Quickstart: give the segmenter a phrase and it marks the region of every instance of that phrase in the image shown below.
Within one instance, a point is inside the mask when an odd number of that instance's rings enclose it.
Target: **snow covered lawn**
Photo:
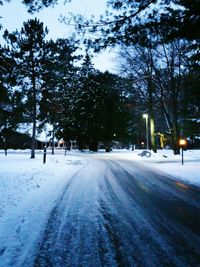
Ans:
[[[6,262],[2,259],[7,259],[11,258],[15,255],[23,260],[30,249],[27,243],[34,244],[34,243],[41,231],[49,212],[55,204],[62,191],[64,186],[75,173],[82,168],[86,161],[87,160],[72,156],[69,158],[64,157],[64,155],[47,155],[47,163],[43,165],[42,158],[42,153],[36,155],[36,159],[30,159],[30,153],[23,152],[19,153],[8,152],[8,156],[4,156],[1,150],[0,159],[0,266],[14,266],[14,263],[10,262]]]
[[[110,158],[117,159],[123,159],[128,160],[139,161],[146,164],[147,162],[148,167],[152,168],[156,171],[161,171],[178,178],[191,184],[198,186],[200,186],[200,150],[190,150],[184,151],[184,165],[182,165],[182,155],[174,155],[172,150],[158,150],[158,153],[151,152],[151,157],[147,157],[145,156],[141,157],[140,155],[143,150],[128,151],[126,150],[119,151],[115,150],[110,154]]]
[[[196,150],[190,151],[184,151],[184,165],[182,165],[181,160],[181,156],[179,155],[173,156],[175,155],[170,155],[166,153],[169,157],[159,162],[151,162],[154,168],[158,169],[178,178],[196,186],[200,186],[200,152]]]

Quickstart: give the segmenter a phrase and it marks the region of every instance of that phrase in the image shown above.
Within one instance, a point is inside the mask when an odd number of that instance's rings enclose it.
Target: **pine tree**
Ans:
[[[94,69],[89,55],[86,54],[81,68],[79,72],[79,77],[76,81],[73,88],[68,91],[68,101],[69,105],[65,117],[68,124],[67,125],[68,135],[77,140],[78,142],[79,149],[86,148],[88,145],[90,151],[98,151],[98,142],[100,141],[104,142],[106,149],[109,151],[111,143],[115,135],[120,141],[127,137],[128,121],[129,118],[124,97],[122,97],[122,92],[118,82],[118,77],[109,73],[102,73]]]
[[[0,71],[0,108],[0,143],[6,150],[12,142],[11,138],[11,134],[17,127],[21,120],[23,112],[22,93],[16,89],[16,77],[15,79],[16,72],[16,66],[15,61],[9,48],[7,47],[0,47],[0,56],[1,60]]]
[[[55,5],[58,1],[59,0],[24,0],[21,2],[27,6],[28,10],[28,12],[33,13],[38,11],[44,7],[47,7]],[[4,2],[7,2],[11,0],[0,0],[0,5],[3,5]]]
[[[53,126],[53,134],[52,138],[53,144],[52,149],[52,153],[54,153],[54,137],[56,133],[61,138],[63,138],[63,131],[61,130],[63,127],[68,128],[63,125],[63,123],[66,123],[67,113],[69,104],[68,99],[69,92],[73,86],[73,81],[75,80],[76,72],[76,68],[74,67],[74,63],[79,57],[78,55],[74,55],[77,49],[77,45],[75,41],[71,39],[59,39],[54,42],[53,39],[46,43],[45,50],[43,80],[41,106],[41,119],[49,123]],[[65,133],[65,140],[67,143],[67,136]]]
[[[72,120],[71,121],[71,128],[74,129],[75,137],[78,141],[79,149],[83,149],[86,144],[88,144],[92,150],[97,150],[97,146],[98,138],[95,132],[95,124],[98,123],[95,117],[95,106],[97,103],[96,95],[97,85],[95,80],[95,76],[97,72],[94,68],[90,58],[89,54],[86,54],[81,67],[78,74],[78,78],[74,85],[73,92],[73,96],[71,99],[72,102],[69,108]]]
[[[38,113],[38,108],[40,101],[41,97],[42,75],[43,69],[44,39],[48,31],[43,28],[43,23],[36,19],[32,19],[25,22],[20,32],[16,31],[12,33],[5,32],[4,36],[11,47],[11,51],[14,56],[16,62],[17,68],[16,78],[17,80],[17,84],[21,89],[24,94],[24,100],[26,104],[26,114],[27,120],[33,124],[32,131],[32,139],[31,154],[31,158],[35,158],[35,150],[36,128],[36,124]]]

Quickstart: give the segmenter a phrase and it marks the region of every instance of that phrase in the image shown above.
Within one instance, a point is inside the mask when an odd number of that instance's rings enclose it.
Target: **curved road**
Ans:
[[[156,173],[140,164],[127,161],[117,161],[106,159],[97,158],[89,160],[89,165],[85,166],[71,178],[51,213],[45,230],[41,239],[40,244],[34,255],[34,263],[30,266],[70,266],[89,266],[93,267],[104,266],[143,266],[147,267],[156,266],[195,266],[200,266],[200,189],[190,186],[179,181],[173,180],[166,176]],[[29,267],[30,257],[23,265]]]

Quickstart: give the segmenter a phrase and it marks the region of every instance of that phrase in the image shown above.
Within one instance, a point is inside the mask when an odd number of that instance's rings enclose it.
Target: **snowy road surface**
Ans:
[[[58,197],[50,209],[46,223],[37,241],[31,246],[22,262],[15,257],[5,265],[1,265],[1,257],[5,256],[4,251],[0,249],[0,266],[46,266],[44,267],[65,266],[74,267],[81,266],[112,266],[142,266],[146,267],[157,266],[191,266],[200,267],[200,189],[172,179],[162,174],[156,173],[139,163],[130,161],[105,159],[98,156],[85,156],[86,161],[66,182],[63,186]],[[30,228],[30,236],[32,233]]]

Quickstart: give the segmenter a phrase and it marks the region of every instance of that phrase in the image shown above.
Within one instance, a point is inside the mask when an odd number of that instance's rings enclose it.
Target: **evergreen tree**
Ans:
[[[22,95],[16,87],[16,81],[15,77],[16,71],[16,65],[9,48],[7,47],[0,47],[0,56],[1,60],[0,69],[0,107],[0,143],[6,150],[11,142],[9,138],[11,131],[15,130],[21,119],[23,110],[22,107]]]
[[[101,21],[100,25],[93,26],[95,31],[99,26],[103,25],[102,30],[105,34],[105,38],[106,42],[111,44],[121,42],[129,45],[136,43],[140,40],[140,43],[144,43],[144,41],[149,39],[150,42],[158,41],[158,38],[154,39],[151,37],[156,36],[158,33],[164,35],[165,41],[173,40],[177,38],[186,38],[190,40],[198,40],[200,35],[200,31],[198,26],[200,22],[200,8],[199,10],[200,1],[198,0],[189,1],[181,0],[160,0],[162,1],[154,0],[136,0],[132,1],[126,0],[116,0],[112,1],[107,1],[112,10],[107,14],[107,18]]]
[[[187,1],[183,0],[135,0],[131,1],[127,0],[108,0],[108,9],[105,16],[100,17],[99,21],[89,20],[80,16],[73,16],[78,31],[88,31],[92,33],[98,32],[100,37],[95,38],[94,42],[89,41],[89,43],[93,43],[93,47],[97,51],[108,46],[114,46],[120,44],[124,44],[127,46],[138,44],[148,47],[153,45],[155,46],[163,42],[168,43],[180,39],[185,39],[191,41],[189,45],[191,58],[194,65],[199,64],[200,56],[199,50],[200,46],[200,31],[199,27],[200,21],[200,0]]]
[[[98,123],[95,117],[95,107],[97,100],[97,95],[96,91],[97,89],[97,85],[95,80],[95,76],[97,72],[92,65],[90,56],[87,53],[83,61],[82,66],[79,71],[77,79],[74,83],[73,87],[69,93],[69,111],[68,109],[69,116],[70,128],[74,136],[78,141],[79,149],[83,149],[85,145],[93,143],[93,146],[97,147],[97,143],[98,139],[95,133],[91,134],[91,128],[95,130],[95,123]]]
[[[63,118],[66,114],[65,110],[68,110],[68,104],[67,97],[75,79],[76,72],[76,68],[74,66],[74,62],[79,59],[79,56],[75,55],[77,48],[76,42],[72,39],[59,39],[55,41],[50,40],[50,41],[46,43],[45,50],[44,70],[43,75],[42,97],[41,102],[41,119],[53,125],[53,134],[52,138],[53,144],[52,149],[52,153],[54,153],[54,138],[55,134],[59,134],[61,139],[64,132],[59,133],[59,129],[61,129],[63,125],[64,118]],[[68,138],[65,134],[65,142]]]
[[[20,32],[16,31],[12,33],[5,32],[4,36],[11,47],[11,51],[14,56],[17,66],[17,72],[16,74],[17,84],[21,89],[24,94],[24,99],[26,110],[26,117],[28,122],[32,122],[33,126],[32,131],[32,137],[31,158],[35,158],[35,148],[36,128],[36,124],[38,113],[38,108],[41,98],[42,74],[43,70],[44,44],[44,39],[48,31],[43,28],[43,24],[36,19],[32,20],[32,19],[25,22]]]
[[[88,146],[91,151],[97,151],[99,141],[103,141],[108,150],[115,135],[120,140],[127,136],[128,116],[128,112],[126,109],[125,101],[119,88],[119,84],[117,84],[117,76],[107,73],[101,73],[93,68],[90,57],[87,53],[79,73],[79,77],[68,92],[67,102],[68,104],[63,117],[65,120],[65,125],[64,130],[65,134],[78,141],[79,150]]]
[[[99,107],[99,118],[98,120],[100,124],[99,133],[99,140],[103,141],[105,145],[106,151],[110,150],[111,143],[113,139],[123,142],[128,139],[128,129],[130,118],[130,113],[127,106],[126,91],[126,83],[122,78],[108,72],[103,73],[99,73],[98,78],[97,76],[97,81],[99,85],[99,92],[98,92],[100,104]]]
[[[55,5],[58,1],[59,0],[22,0],[22,3],[26,5],[28,9],[28,12],[33,13],[37,11],[38,11],[44,7],[47,7]],[[8,2],[11,0],[0,0],[0,5],[3,5],[4,2]]]

